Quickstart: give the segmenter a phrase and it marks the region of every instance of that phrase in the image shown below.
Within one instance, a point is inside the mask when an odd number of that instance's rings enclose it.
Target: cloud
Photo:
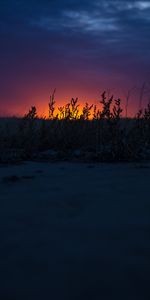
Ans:
[[[121,0],[123,1],[117,0],[110,0],[106,1],[97,1],[95,2],[97,6],[105,9],[105,11],[112,13],[116,11],[131,11],[133,10],[146,11],[150,9],[150,2],[148,1],[142,1],[126,0],[127,1]]]
[[[57,12],[53,13],[42,11],[39,15],[34,16],[30,21],[30,26],[32,25],[33,29],[39,36],[46,35],[48,40],[51,41],[49,47],[50,49],[55,48],[55,52],[62,53],[61,57],[62,57],[71,62],[72,59],[80,61],[80,63],[86,60],[86,63],[94,64],[96,67],[96,62],[100,61],[106,65],[108,61],[112,60],[116,64],[125,65],[134,61],[137,65],[141,62],[146,61],[149,65],[148,53],[150,45],[149,36],[149,2],[145,1],[117,0],[98,1],[96,0],[85,2],[81,0],[81,4],[77,0],[70,2],[78,4],[78,9],[74,6],[70,7],[65,4],[70,3],[66,0],[62,6]]]
[[[63,10],[60,17],[55,19],[52,17],[42,17],[38,20],[31,21],[31,24],[42,28],[50,31],[54,30],[69,29],[76,31],[89,32],[100,32],[115,31],[119,29],[117,25],[116,19],[112,17],[106,17],[97,12],[80,11],[70,10]]]
[[[30,25],[52,32],[62,32],[66,34],[73,33],[71,34],[80,33],[101,34],[110,32],[115,35],[118,32],[122,31],[122,34],[124,34],[126,30],[130,29],[135,31],[137,28],[145,26],[145,22],[149,23],[150,19],[150,2],[146,1],[120,0],[101,0],[86,1],[82,0],[79,2],[78,0],[74,0],[70,1],[66,0],[61,2],[61,6],[58,10],[56,4],[52,6],[50,11],[50,5],[49,5],[46,13],[44,9],[43,9],[40,14],[35,16],[30,19]],[[55,11],[51,10],[55,8]]]
[[[140,10],[145,10],[150,9],[150,2],[146,1],[136,1],[135,3],[131,4],[130,5],[131,9],[132,7],[135,8],[136,8]]]
[[[58,74],[66,72],[67,67],[69,74],[72,70],[77,72],[83,70],[85,75],[93,69],[98,74],[95,80],[103,73],[107,74],[116,72],[117,76],[126,74],[129,76],[132,72],[138,76],[143,74],[150,69],[149,49],[150,47],[149,30],[150,12],[150,1],[120,0],[38,0],[23,0],[17,1],[7,0],[2,0],[0,4],[0,24],[1,40],[0,61],[4,66],[5,70],[6,61],[9,69],[13,61],[15,62],[11,73],[17,67],[21,69],[22,63],[26,60],[25,66],[28,65],[28,60],[36,67],[40,70],[39,74],[44,74],[44,69],[53,70]],[[52,71],[49,76],[53,73]]]
[[[92,31],[96,32],[103,31],[111,31],[118,30],[118,27],[115,18],[111,18],[105,17],[105,15],[102,16],[101,14],[93,12],[79,11],[81,12],[73,11],[65,11],[63,12],[64,20],[64,26],[68,26],[72,28],[77,28],[81,29],[85,31]]]

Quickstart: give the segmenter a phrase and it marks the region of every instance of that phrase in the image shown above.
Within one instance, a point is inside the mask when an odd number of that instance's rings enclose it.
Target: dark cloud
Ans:
[[[17,89],[18,81],[24,89],[23,81],[28,85],[32,82],[46,86],[51,80],[51,86],[62,81],[65,89],[67,87],[67,83],[70,78],[78,84],[83,83],[85,77],[85,83],[98,88],[98,80],[105,83],[105,78],[111,83],[118,85],[118,83],[126,86],[133,83],[147,80],[149,75],[150,63],[149,53],[150,43],[150,1],[114,0],[57,0],[53,1],[43,0],[38,1],[34,0],[15,0],[1,0],[0,5],[0,48],[1,78],[0,86],[3,97],[7,103],[8,94],[7,85],[13,85],[13,90]]]

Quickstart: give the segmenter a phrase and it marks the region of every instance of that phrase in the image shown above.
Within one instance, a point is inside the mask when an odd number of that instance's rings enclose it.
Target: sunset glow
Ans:
[[[56,87],[56,101],[58,106],[67,103],[73,97],[78,97],[82,106],[86,102],[95,104],[99,99],[101,93],[105,90],[109,90],[117,97],[122,97],[124,105],[126,100],[125,96],[131,88],[136,87],[138,91],[144,82],[149,82],[150,70],[149,48],[150,6],[148,1],[134,1],[130,0],[124,1],[116,1],[110,0],[104,1],[92,0],[57,1],[53,2],[41,1],[28,1],[22,0],[6,1],[2,0],[0,6],[0,36],[1,40],[0,61],[1,65],[0,72],[1,77],[0,84],[0,115],[23,115],[31,105],[36,105],[40,116],[47,114],[47,105],[49,96]],[[134,94],[130,99],[129,106],[130,116],[138,109],[139,97]],[[145,103],[149,97],[145,98]]]

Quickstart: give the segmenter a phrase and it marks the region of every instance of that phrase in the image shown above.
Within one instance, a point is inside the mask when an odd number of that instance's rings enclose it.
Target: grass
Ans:
[[[32,159],[43,160],[75,160],[111,162],[122,161],[138,161],[150,159],[150,104],[144,109],[139,111],[133,119],[122,117],[123,111],[121,104],[121,99],[116,99],[112,96],[107,98],[105,91],[101,96],[99,103],[99,107],[94,105],[85,104],[81,112],[79,108],[78,98],[72,100],[64,106],[55,108],[55,90],[50,99],[48,106],[48,112],[49,118],[39,119],[36,108],[34,105],[25,116],[21,118],[15,118],[1,119],[0,126],[0,162],[11,163],[15,163],[24,160]]]

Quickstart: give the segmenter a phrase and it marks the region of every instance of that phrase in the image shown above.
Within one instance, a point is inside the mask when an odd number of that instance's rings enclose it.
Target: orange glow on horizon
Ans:
[[[3,101],[4,105],[1,109],[0,114],[2,116],[22,116],[26,114],[32,106],[36,106],[38,116],[48,118],[49,114],[48,111],[49,95],[53,93],[50,93],[48,89],[47,92],[42,89],[40,92],[38,88],[35,93],[34,89],[27,91],[23,94],[21,89],[18,90],[17,99],[11,100],[11,104],[7,104],[7,101]],[[99,100],[101,99],[101,95],[104,89],[100,89],[93,93],[93,90],[88,89],[84,92],[82,89],[78,89],[77,88],[78,92],[70,88],[67,92],[63,89],[56,90],[55,99],[55,107],[57,108],[65,105],[70,102],[73,97],[74,99],[78,98],[79,110],[79,115],[81,115],[83,106],[87,101],[87,103],[95,105],[101,110],[101,106]],[[134,117],[138,110],[138,102],[134,96],[129,102],[128,113],[128,117]],[[120,92],[115,91],[114,93],[110,91],[110,95],[113,94],[115,99],[120,98],[122,99],[122,105],[123,111],[122,115],[125,116],[125,109],[126,99],[120,87]],[[21,99],[21,93],[24,96]],[[56,114],[59,112],[56,108]]]

